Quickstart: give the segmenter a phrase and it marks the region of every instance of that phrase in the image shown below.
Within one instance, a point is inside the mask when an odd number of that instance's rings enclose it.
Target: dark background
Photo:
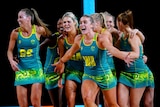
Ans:
[[[17,12],[22,8],[35,8],[39,14],[40,18],[41,18],[47,23],[50,25],[49,27],[53,32],[56,31],[56,23],[59,17],[61,17],[64,13],[68,11],[72,11],[77,17],[79,19],[83,14],[83,4],[82,0],[73,0],[75,1],[67,0],[13,0],[9,1],[10,0],[1,2],[0,13],[0,29],[1,34],[0,45],[0,65],[1,69],[0,74],[0,98],[1,96],[0,106],[9,105],[17,105],[17,102],[15,88],[13,85],[14,83],[14,73],[11,68],[6,55],[10,33],[11,33],[12,29],[18,26],[17,21]],[[159,37],[159,30],[157,26],[159,23],[159,17],[158,19],[159,14],[158,10],[159,7],[157,2],[149,0],[141,1],[143,0],[96,0],[95,2],[96,8],[95,6],[96,12],[100,12],[107,11],[109,12],[116,17],[118,14],[128,9],[132,10],[133,11],[135,27],[142,31],[144,34],[146,38],[144,45],[144,49],[145,53],[148,57],[148,61],[147,63],[151,70],[152,70],[155,77],[155,107],[160,107],[158,100],[160,97],[159,90],[160,86],[159,81],[160,76],[159,70],[160,65],[159,58],[160,60],[159,54],[160,56],[158,41],[159,43],[158,35]],[[48,94],[44,88],[42,99],[42,104],[45,105],[51,104]],[[44,58],[44,56],[43,55],[42,58],[42,62]]]

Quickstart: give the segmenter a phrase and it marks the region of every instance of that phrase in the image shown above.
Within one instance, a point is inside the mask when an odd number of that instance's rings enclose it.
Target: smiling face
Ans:
[[[113,20],[112,16],[106,16],[106,24],[108,29],[113,28],[115,26],[114,23],[114,18]]]
[[[24,27],[26,24],[31,23],[31,17],[26,15],[27,14],[23,11],[20,11],[18,14],[18,19],[17,20],[20,27]]]
[[[82,34],[86,34],[90,32],[90,30],[93,30],[93,25],[94,27],[93,22],[94,24],[93,19],[91,21],[91,17],[83,16],[80,18],[80,26],[79,26]]]
[[[61,34],[63,31],[63,20],[61,19],[60,18],[57,22],[57,31]]]
[[[72,28],[73,30],[76,26],[76,23],[73,21],[71,17],[66,16],[66,17],[63,18],[63,27],[66,32],[68,32],[72,31]]]

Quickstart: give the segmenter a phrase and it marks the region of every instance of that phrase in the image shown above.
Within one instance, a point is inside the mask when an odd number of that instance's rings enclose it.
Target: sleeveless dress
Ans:
[[[65,76],[66,80],[72,80],[78,83],[82,83],[82,76],[84,72],[84,65],[82,57],[80,53],[80,51],[77,51],[72,57],[71,59],[67,61],[65,69]],[[70,49],[72,45],[73,44],[71,44],[68,42],[66,36],[64,39],[64,46],[66,50]]]
[[[18,66],[20,70],[15,72],[15,80],[14,84],[15,86],[20,85],[24,85],[36,83],[44,83],[44,78],[42,64],[40,60],[39,51],[39,40],[36,35],[36,28],[34,24],[32,27],[32,32],[30,36],[26,37],[25,38],[22,34],[22,31],[19,29],[17,41],[18,55],[18,57],[19,61]]]
[[[110,66],[108,62],[107,61],[107,56],[106,52],[107,54],[106,49],[100,49],[97,45],[97,32],[94,36],[94,37],[91,44],[85,44],[84,41],[84,36],[82,37],[81,44],[81,49],[80,51],[82,56],[84,60],[84,68],[83,81],[86,80],[93,80],[101,89],[106,90],[110,89],[116,86],[117,84],[117,80],[113,74],[110,68]]]
[[[46,58],[44,65],[44,69],[45,81],[45,88],[49,90],[50,89],[52,89],[58,87],[58,81],[60,77],[60,75],[58,73],[54,72],[54,70],[55,66],[50,65],[56,63],[59,59],[58,48],[57,50],[58,46],[56,42],[56,45],[51,47],[52,46],[49,46],[47,47]],[[62,79],[62,84],[66,83],[65,82],[64,74],[63,72]],[[58,40],[58,37],[57,38]]]
[[[125,69],[120,73],[119,82],[133,88],[138,88],[145,87],[150,86],[148,85],[154,86],[154,79],[152,74],[152,76],[148,74],[151,74],[151,71],[150,70],[143,60],[143,47],[141,44],[139,47],[140,53],[139,58],[138,58],[133,62],[134,63],[130,65],[130,66],[129,68],[125,62]],[[128,37],[127,39],[123,39],[123,38],[122,36],[120,43],[120,49],[123,51],[131,51],[131,47],[128,41]],[[150,81],[152,82],[149,82]]]

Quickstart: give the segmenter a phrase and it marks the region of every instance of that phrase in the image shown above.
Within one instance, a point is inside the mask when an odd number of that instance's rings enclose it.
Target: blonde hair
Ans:
[[[28,9],[29,8],[26,8],[19,10],[25,12],[26,15],[31,17],[31,22],[32,26],[33,24],[44,27],[45,31],[46,31],[46,35],[49,36],[53,33],[47,28],[48,24],[44,23],[42,20],[42,18],[41,20],[37,12],[34,8]]]
[[[62,20],[64,17],[70,17],[76,24],[76,26],[74,27],[78,28],[79,24],[78,25],[78,20],[74,13],[72,12],[67,12],[62,16]]]

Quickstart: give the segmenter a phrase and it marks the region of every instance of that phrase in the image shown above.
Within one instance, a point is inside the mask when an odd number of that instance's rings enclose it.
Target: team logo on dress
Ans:
[[[91,51],[94,51],[95,50],[95,46],[91,46]]]
[[[21,44],[21,40],[20,41],[19,39],[18,44]]]
[[[66,47],[67,51],[69,48],[67,45]]]
[[[32,39],[31,42],[31,44],[35,44],[35,40]]]
[[[81,46],[81,50],[83,50],[83,46]]]

